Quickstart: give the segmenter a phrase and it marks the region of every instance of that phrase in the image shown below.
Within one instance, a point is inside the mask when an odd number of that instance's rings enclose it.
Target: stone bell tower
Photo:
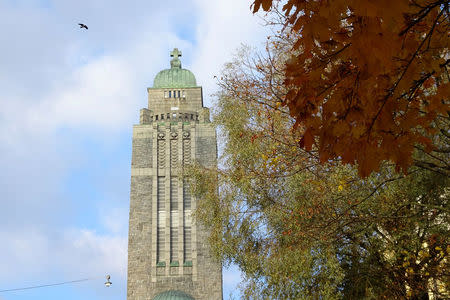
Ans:
[[[208,232],[191,219],[191,212],[196,208],[196,200],[190,193],[188,185],[179,177],[182,166],[196,161],[207,167],[215,167],[217,155],[216,133],[209,120],[209,109],[203,106],[202,88],[196,84],[195,76],[191,71],[182,68],[180,60],[181,52],[175,48],[171,53],[170,69],[160,71],[155,77],[153,87],[148,88],[148,107],[140,110],[140,124],[133,127],[129,230],[127,300],[193,299],[200,300],[222,300],[222,275],[221,264],[211,257],[207,242]]]

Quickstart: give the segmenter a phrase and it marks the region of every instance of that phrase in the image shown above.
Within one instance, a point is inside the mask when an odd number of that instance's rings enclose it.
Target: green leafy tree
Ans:
[[[338,160],[329,160],[324,164],[319,162],[317,149],[313,147],[308,152],[298,143],[302,138],[302,131],[291,131],[295,120],[280,102],[287,92],[284,82],[283,64],[287,61],[286,51],[293,41],[287,36],[268,44],[266,54],[257,54],[249,48],[243,48],[232,62],[226,65],[219,83],[221,89],[218,93],[214,120],[224,142],[223,154],[218,169],[207,169],[197,166],[187,169],[185,175],[190,179],[193,193],[199,200],[195,217],[211,230],[210,242],[215,255],[226,263],[236,263],[244,273],[243,292],[246,299],[312,299],[405,298],[418,299],[427,295],[431,283],[435,283],[435,296],[444,290],[448,277],[448,257],[450,250],[448,246],[449,178],[426,168],[413,167],[407,176],[395,172],[395,166],[385,162],[377,173],[361,180],[356,168],[343,164]],[[426,162],[432,159],[418,149],[415,158],[419,161]],[[447,137],[442,133],[434,139],[448,148]]]

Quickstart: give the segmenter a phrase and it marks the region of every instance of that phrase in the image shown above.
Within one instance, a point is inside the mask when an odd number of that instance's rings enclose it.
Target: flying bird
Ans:
[[[81,27],[79,28],[83,28],[87,30],[88,28],[89,27],[84,24],[80,23],[77,24]]]

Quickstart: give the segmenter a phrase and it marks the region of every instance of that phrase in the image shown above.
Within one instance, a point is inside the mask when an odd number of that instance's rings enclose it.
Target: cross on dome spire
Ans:
[[[179,48],[174,48],[174,49],[170,54],[170,56],[175,58],[176,60],[177,58],[182,56],[182,52],[177,49]]]
[[[178,58],[182,56],[182,52],[177,49],[179,48],[174,48],[174,49],[170,54],[171,58],[172,56],[173,58],[170,63],[171,63],[171,68],[181,68],[181,62]]]

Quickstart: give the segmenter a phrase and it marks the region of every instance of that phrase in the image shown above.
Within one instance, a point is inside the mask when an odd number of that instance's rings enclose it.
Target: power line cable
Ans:
[[[17,291],[22,290],[34,289],[38,288],[54,286],[68,284],[75,283],[92,280],[100,278],[98,277],[94,278],[88,278],[70,281],[63,282],[51,284],[41,285],[27,287],[19,288],[12,289],[0,290],[0,293],[5,292]]]

